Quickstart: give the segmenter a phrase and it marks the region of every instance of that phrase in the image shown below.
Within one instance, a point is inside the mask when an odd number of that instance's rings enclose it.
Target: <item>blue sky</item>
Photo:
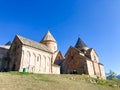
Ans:
[[[61,53],[65,54],[70,45],[74,46],[78,38],[79,35],[83,41],[91,48],[91,47],[95,49],[99,55],[100,61],[100,62],[104,64],[105,68],[106,73],[107,72],[111,69],[112,70],[118,74],[120,74],[120,37],[119,39],[120,33],[120,0],[0,0],[0,44],[5,44],[6,42],[10,40],[12,41],[15,35],[18,34],[20,35],[36,41],[40,41],[41,39],[48,30],[48,27],[50,27],[50,30],[53,35],[58,42],[59,46],[59,49],[63,52]]]

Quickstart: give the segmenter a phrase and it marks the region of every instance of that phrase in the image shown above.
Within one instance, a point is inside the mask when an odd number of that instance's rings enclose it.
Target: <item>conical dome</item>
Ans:
[[[51,41],[56,42],[56,41],[50,32],[48,31],[41,41],[42,42],[47,41]]]
[[[50,32],[48,31],[41,41],[40,43],[41,43],[47,46],[51,51],[51,52],[55,53],[53,52],[57,51],[57,42],[56,41]]]
[[[88,48],[86,44],[79,38],[81,37],[79,37],[75,46],[75,48],[80,49],[80,50],[83,49],[87,50]]]

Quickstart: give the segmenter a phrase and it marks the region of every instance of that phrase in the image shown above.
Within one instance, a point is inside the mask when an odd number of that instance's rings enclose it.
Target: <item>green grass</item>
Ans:
[[[116,84],[117,81],[100,80],[92,78],[86,77],[88,76],[80,75],[54,75],[50,74],[52,75],[37,74],[27,73],[11,72],[6,72],[8,73],[0,73],[0,90],[120,90],[120,88],[115,86],[111,86],[115,84]],[[97,82],[98,83],[93,83],[93,82]]]

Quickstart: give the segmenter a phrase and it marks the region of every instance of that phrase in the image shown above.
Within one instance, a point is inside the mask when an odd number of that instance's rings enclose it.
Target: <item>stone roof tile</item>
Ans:
[[[52,53],[48,48],[48,47],[42,44],[32,40],[26,38],[18,35],[17,36],[21,42],[22,44],[35,48],[42,50],[47,52]]]

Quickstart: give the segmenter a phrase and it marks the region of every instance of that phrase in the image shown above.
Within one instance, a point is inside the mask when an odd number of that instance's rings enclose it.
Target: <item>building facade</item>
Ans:
[[[64,74],[75,74],[73,73],[79,74],[83,74],[88,75],[92,77],[106,79],[105,72],[104,73],[104,68],[103,63],[102,65],[99,61],[98,55],[94,49],[92,48],[88,48],[86,44],[79,38],[78,39],[78,40],[75,46],[75,47],[70,46],[70,47],[67,52],[65,56],[65,59],[62,65],[62,70]]]
[[[49,31],[47,33],[40,42],[41,43],[37,42],[31,40],[18,35],[16,35],[11,46],[9,50],[9,55],[10,59],[9,63],[9,67],[8,67],[10,71],[16,71],[23,72],[23,69],[25,69],[27,73],[28,72],[36,73],[51,74],[60,74],[60,67],[59,65],[55,65],[54,63],[57,59],[58,56],[60,52],[57,48],[57,43],[56,41]],[[59,59],[63,59],[62,53]]]
[[[7,67],[8,67],[8,63],[7,60],[9,60],[8,55],[8,51],[10,47],[10,45],[1,45],[0,48],[0,71],[6,71]]]
[[[63,58],[62,52],[58,50],[58,47],[57,42],[50,32],[48,31],[41,41],[39,42],[34,41],[18,35],[16,35],[11,45],[7,46],[1,46],[0,49],[0,71],[16,71],[23,72],[24,70],[27,72],[37,73],[50,74],[58,74],[62,73],[65,74],[83,74],[98,78],[106,79],[106,78],[104,70],[104,66],[99,61],[98,55],[94,49],[92,48],[88,48],[86,44],[79,38],[75,46],[75,47],[70,46],[70,47]]]

